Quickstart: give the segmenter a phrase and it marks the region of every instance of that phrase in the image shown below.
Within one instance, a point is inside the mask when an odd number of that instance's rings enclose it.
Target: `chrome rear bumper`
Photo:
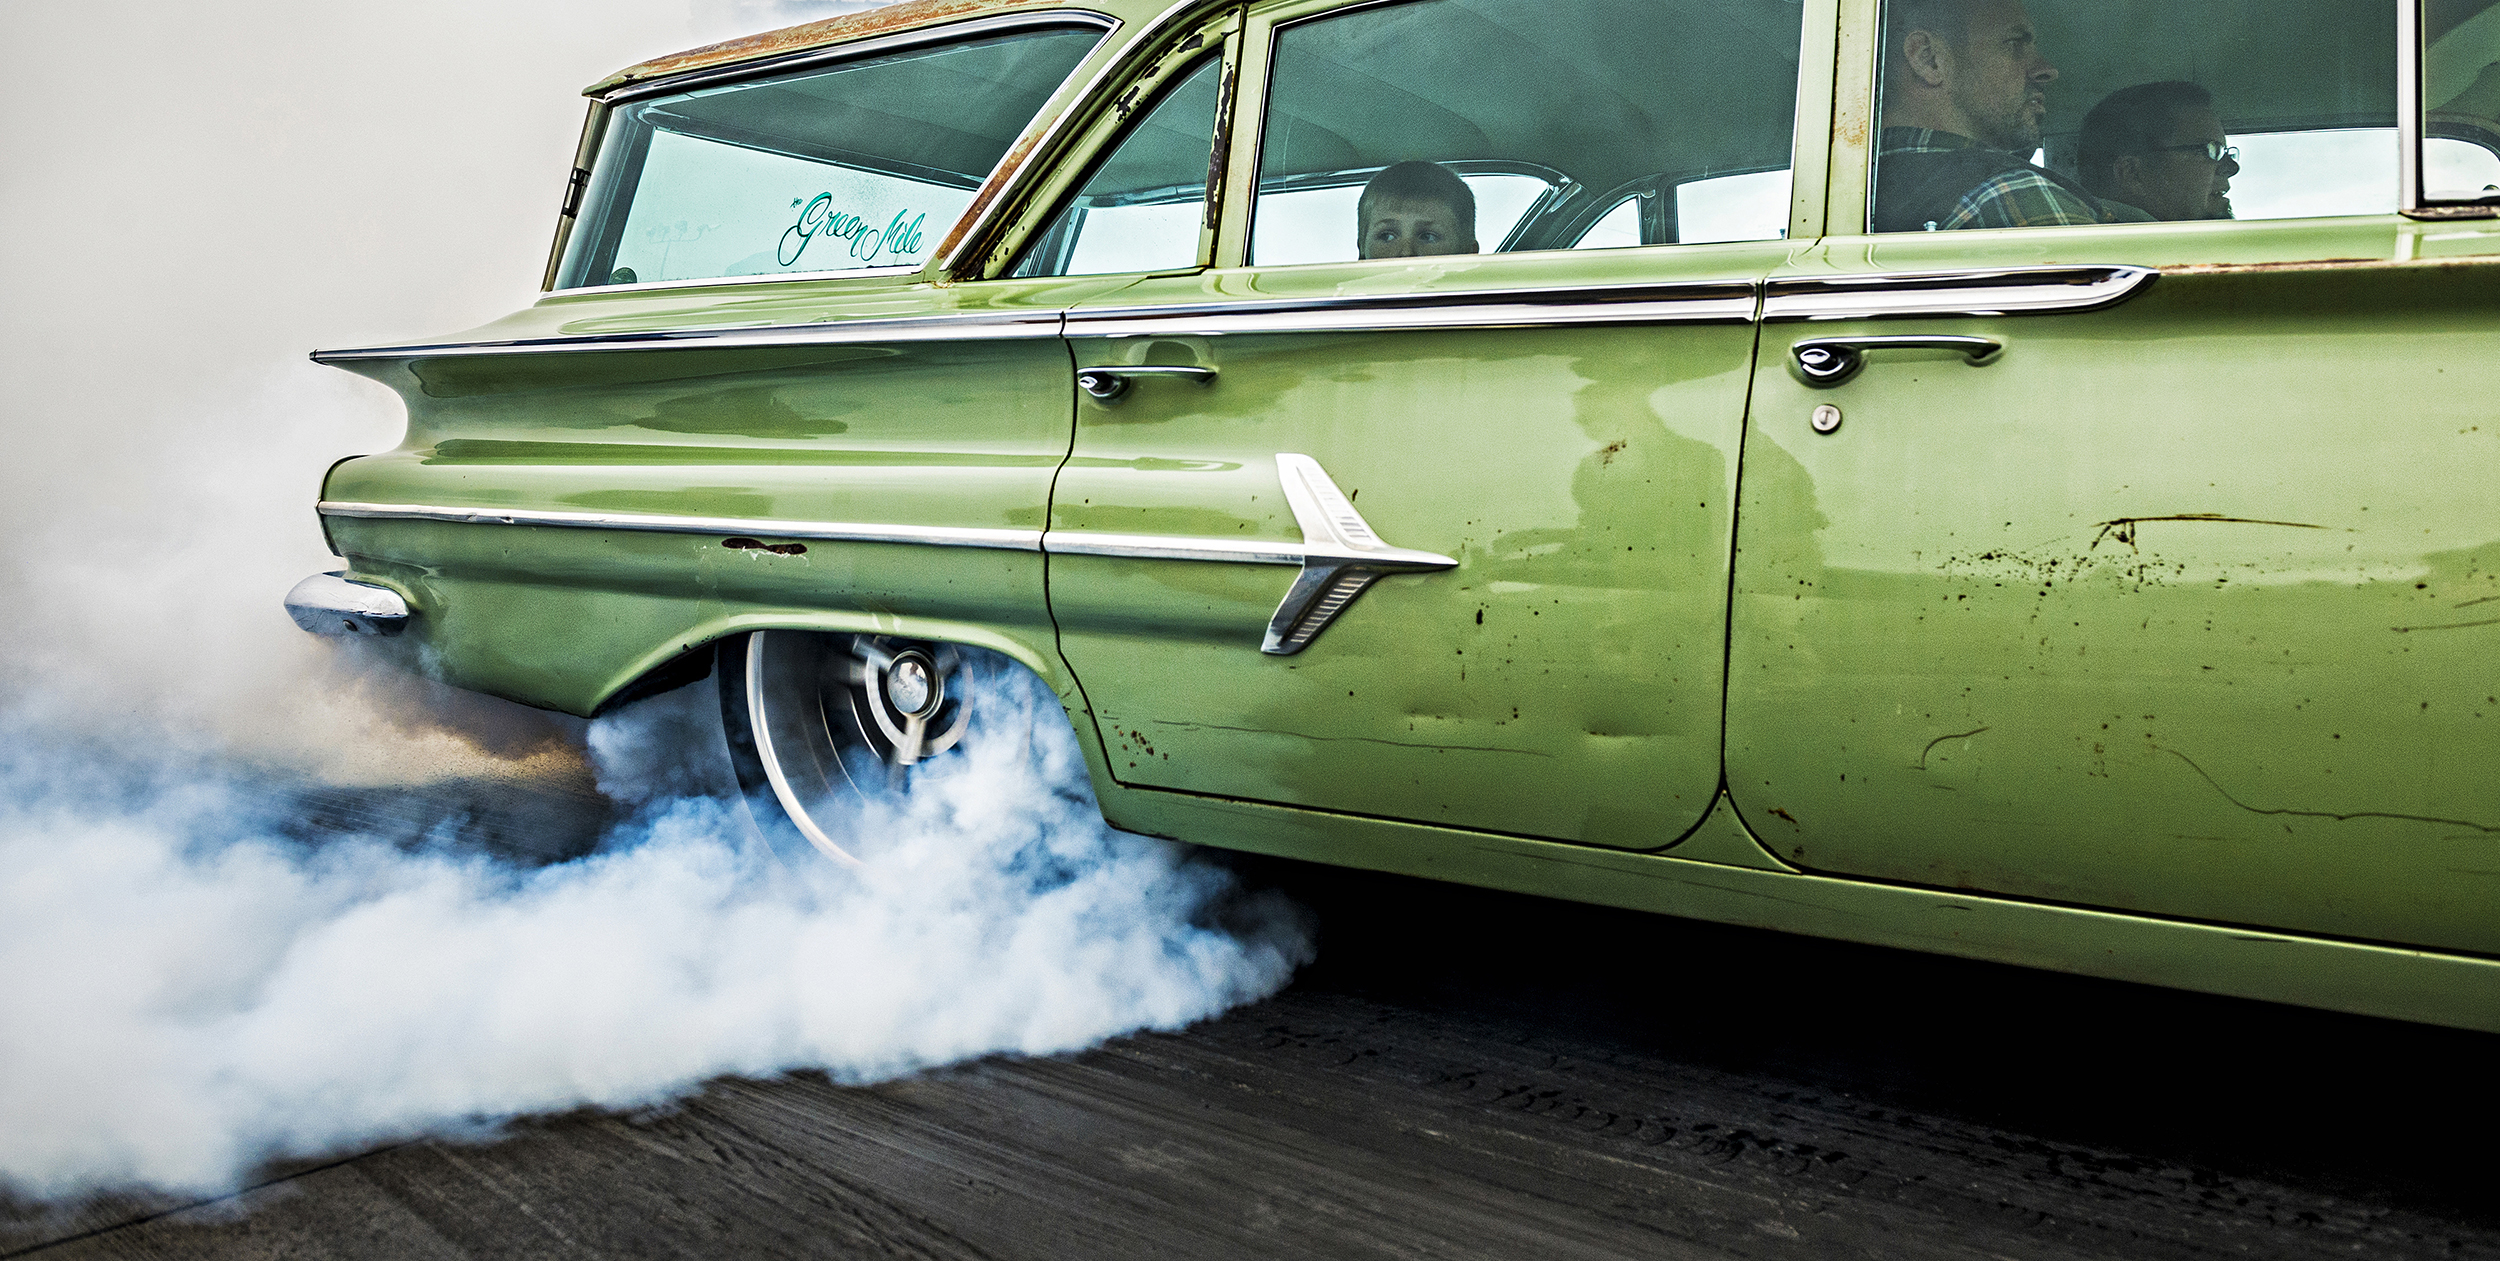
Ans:
[[[310,576],[294,586],[284,599],[287,611],[299,627],[311,633],[342,635],[396,635],[403,630],[412,613],[401,596],[388,588],[346,579],[341,571]]]

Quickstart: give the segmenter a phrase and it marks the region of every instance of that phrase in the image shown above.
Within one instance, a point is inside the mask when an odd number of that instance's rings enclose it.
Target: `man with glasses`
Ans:
[[[2118,221],[2231,219],[2230,181],[2240,170],[2236,148],[2229,146],[2207,89],[2192,83],[2173,81],[2140,84],[2114,91],[2086,114],[2078,141],[2078,168],[2083,181]]]
[[[2040,143],[2046,89],[2059,72],[2041,53],[2021,0],[1892,0],[1888,7],[1883,94],[1873,222],[1876,232],[2088,224],[2108,221],[2096,199],[2082,186],[2031,161]]]

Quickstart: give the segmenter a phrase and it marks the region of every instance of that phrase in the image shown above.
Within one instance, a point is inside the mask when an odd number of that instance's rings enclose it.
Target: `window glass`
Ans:
[[[1221,79],[1221,57],[1210,55],[1168,85],[1155,105],[1127,131],[1032,244],[1011,274],[1022,276],[1093,274],[1179,269],[1196,265],[1206,213],[1207,182]]]
[[[1357,257],[1352,239],[1360,197],[1366,182],[1378,170],[1364,170],[1332,183],[1281,187],[1263,195],[1254,221],[1251,258],[1266,265],[1338,261]],[[1499,172],[1467,172],[1464,164],[1450,164],[1475,199],[1478,234],[1496,241],[1508,240],[1528,211],[1559,184],[1560,176]]]
[[[1636,196],[1625,199],[1606,212],[1585,231],[1572,248],[1616,248],[1642,244],[1640,209],[1640,198]]]
[[[2500,201],[2500,4],[2490,0],[2455,0],[2425,6],[2424,108],[2423,192],[2427,201]]]
[[[1897,231],[2386,213],[2393,210],[2396,165],[2394,13],[2384,0],[2031,0],[1886,0],[1872,228]]]
[[[1250,261],[1270,264],[1642,243],[1637,207],[1629,230],[1609,211],[1604,234],[1587,229],[1599,199],[1644,179],[1659,187],[1737,172],[1786,171],[1791,141],[1801,9],[1793,0],[1591,0],[1562,7],[1546,0],[1416,0],[1306,20],[1280,29],[1274,45]],[[1759,238],[1779,237],[1788,217],[1784,204],[1777,215],[1721,230]]]
[[[1780,170],[1714,177],[1681,184],[1675,189],[1678,239],[1685,242],[1735,241],[1771,238],[1783,235],[1789,214],[1791,193],[1790,171]]]
[[[942,240],[1009,145],[1101,35],[1091,28],[1036,31],[909,51],[626,104],[613,111],[557,282],[559,288],[756,275],[813,273],[922,263]]]

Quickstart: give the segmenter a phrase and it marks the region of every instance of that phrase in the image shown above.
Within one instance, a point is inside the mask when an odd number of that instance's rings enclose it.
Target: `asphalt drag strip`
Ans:
[[[990,1060],[875,1087],[838,1087],[819,1076],[719,1081],[671,1110],[627,1117],[586,1113],[521,1122],[494,1142],[423,1141],[271,1173],[243,1196],[205,1204],[117,1200],[0,1215],[0,1257],[711,1257],[789,1255],[937,1257],[2500,1257],[2500,1198],[2491,1194],[2494,1037],[2070,978],[1286,864],[1243,862],[1245,879],[1282,886],[1319,914],[1322,959],[1279,996],[1179,1033],[1132,1036],[1074,1057]]]

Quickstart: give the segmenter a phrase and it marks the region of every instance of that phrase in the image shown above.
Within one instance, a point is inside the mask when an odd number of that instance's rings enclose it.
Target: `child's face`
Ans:
[[[1362,225],[1361,258],[1369,259],[1476,253],[1477,245],[1471,237],[1461,237],[1457,218],[1449,204],[1436,200],[1411,200],[1380,198],[1371,205],[1366,222]]]

